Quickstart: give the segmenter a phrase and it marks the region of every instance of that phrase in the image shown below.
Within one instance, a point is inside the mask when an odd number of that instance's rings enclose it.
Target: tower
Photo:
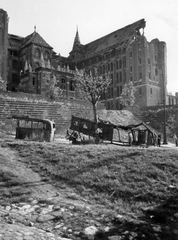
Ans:
[[[1,76],[3,80],[7,82],[7,66],[8,48],[8,17],[7,12],[2,9],[0,9],[0,76]]]
[[[74,68],[77,64],[77,63],[81,58],[82,55],[83,57],[83,46],[80,41],[78,30],[78,27],[76,33],[74,40],[72,51],[69,53],[70,55],[71,67]]]

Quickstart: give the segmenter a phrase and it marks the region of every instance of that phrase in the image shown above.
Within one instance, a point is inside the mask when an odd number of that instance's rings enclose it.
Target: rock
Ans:
[[[41,215],[37,218],[37,222],[41,223],[39,222],[43,223],[41,222],[46,222],[54,219],[56,217],[48,214],[46,215]]]
[[[175,229],[173,230],[174,234],[178,235],[178,229]]]
[[[10,206],[6,206],[6,208],[4,208],[8,211],[12,209],[11,208]]]
[[[58,237],[58,240],[72,240],[72,239],[60,237]]]
[[[53,205],[49,205],[49,206],[42,209],[41,214],[46,214],[52,211]]]
[[[159,226],[153,226],[154,233],[155,232],[161,232],[162,230],[161,231],[161,226],[157,225]]]
[[[62,219],[63,217],[63,215],[61,211],[55,211],[51,212],[51,215],[58,218]]]
[[[88,240],[94,240],[94,238],[95,234],[99,231],[98,230],[95,226],[92,226],[85,228],[84,233],[86,237],[87,235]]]
[[[64,226],[64,223],[62,223],[57,225],[53,228],[55,229],[58,229]]]
[[[122,236],[114,235],[107,238],[110,240],[119,240],[123,239]]]
[[[104,231],[107,232],[109,232],[110,228],[108,227],[109,226],[105,227]]]
[[[121,223],[120,224],[125,222],[125,220],[124,216],[123,216],[119,214],[118,215],[114,217],[113,221],[117,223]]]

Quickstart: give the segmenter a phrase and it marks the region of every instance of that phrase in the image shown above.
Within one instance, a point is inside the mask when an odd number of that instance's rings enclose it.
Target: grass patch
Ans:
[[[175,189],[169,188],[170,185],[176,186],[177,190],[178,182],[177,174],[178,172],[178,150],[153,148],[147,149],[131,148],[127,148],[111,145],[88,145],[84,146],[62,145],[42,143],[33,143],[18,144],[8,143],[11,147],[18,151],[19,155],[33,168],[43,176],[45,176],[54,181],[59,187],[69,189],[93,203],[103,205],[109,209],[116,210],[121,213],[130,212],[141,214],[143,208],[150,206],[156,205],[169,198],[175,193]]]

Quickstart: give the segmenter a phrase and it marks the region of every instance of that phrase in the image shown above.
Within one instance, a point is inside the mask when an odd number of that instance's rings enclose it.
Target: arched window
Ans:
[[[61,89],[66,89],[66,80],[63,76],[61,79]]]

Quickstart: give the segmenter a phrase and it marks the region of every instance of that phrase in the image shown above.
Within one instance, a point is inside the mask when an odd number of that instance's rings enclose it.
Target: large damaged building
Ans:
[[[146,23],[144,19],[140,20],[115,31],[105,36],[91,42],[83,45],[80,40],[78,30],[77,30],[72,49],[67,57],[61,56],[56,54],[51,46],[34,30],[34,32],[25,37],[16,36],[8,33],[8,16],[6,11],[0,8],[0,76],[7,81],[8,90],[13,91],[17,91],[19,84],[26,86],[23,90],[38,94],[42,94],[46,79],[55,78],[56,82],[64,91],[63,97],[72,98],[76,98],[77,96],[73,79],[75,68],[92,70],[97,68],[100,75],[104,75],[105,73],[109,72],[112,81],[106,94],[103,94],[101,101],[105,104],[106,109],[122,109],[119,98],[122,92],[123,87],[128,81],[132,81],[137,90],[135,94],[136,99],[135,104],[142,106],[149,106],[161,104],[164,100],[164,93],[166,93],[167,75],[166,43],[157,39],[148,42],[144,34],[144,30]]]

